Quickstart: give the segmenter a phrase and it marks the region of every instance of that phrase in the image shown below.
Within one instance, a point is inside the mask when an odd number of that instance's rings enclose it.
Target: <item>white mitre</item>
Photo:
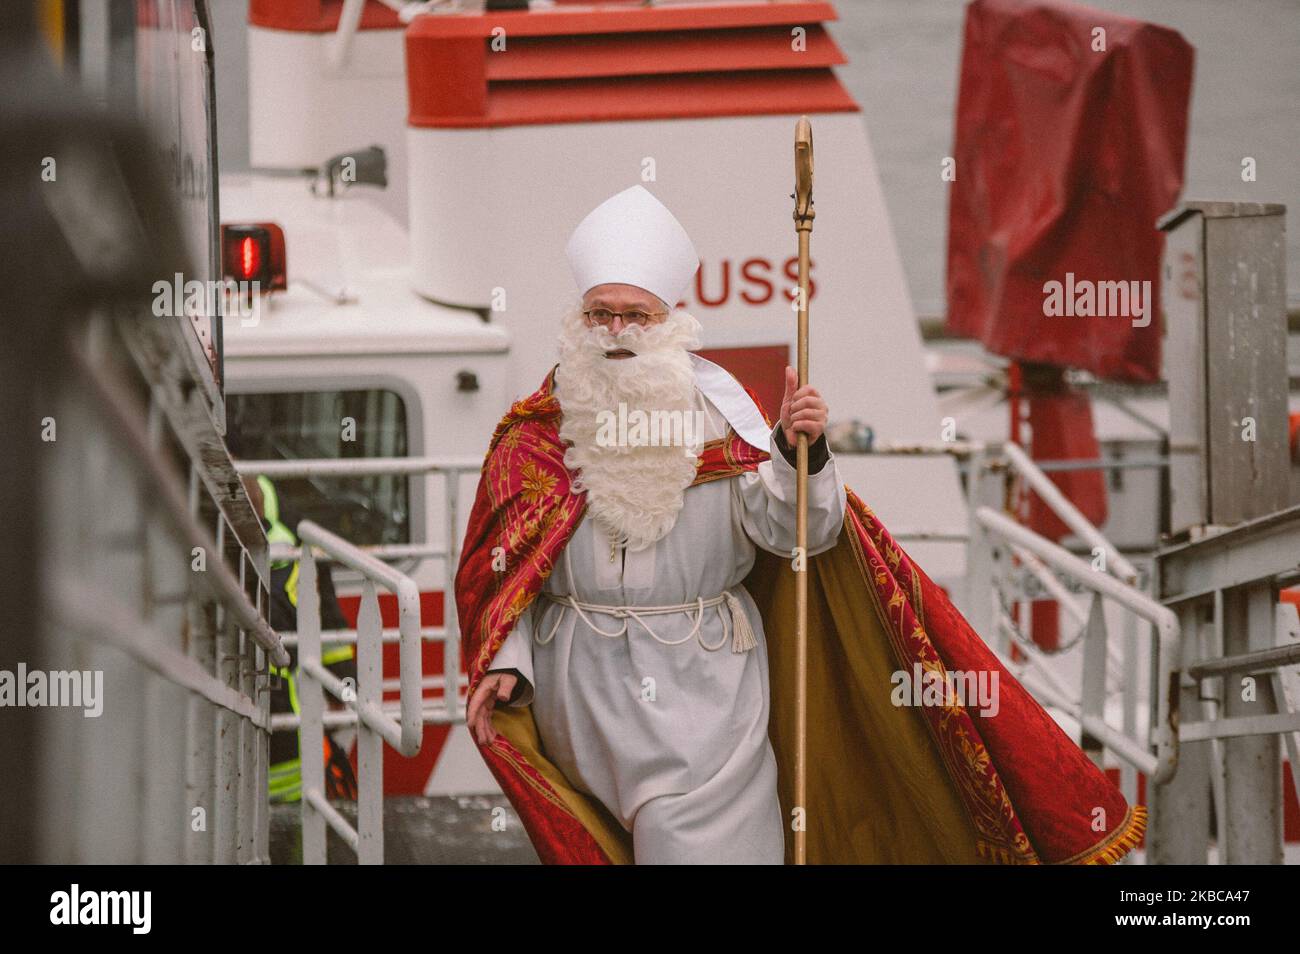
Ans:
[[[670,211],[639,183],[607,199],[588,214],[573,232],[566,246],[566,254],[579,290],[584,294],[594,286],[609,283],[627,284],[648,290],[672,309],[683,298],[699,266],[699,257],[686,231]]]

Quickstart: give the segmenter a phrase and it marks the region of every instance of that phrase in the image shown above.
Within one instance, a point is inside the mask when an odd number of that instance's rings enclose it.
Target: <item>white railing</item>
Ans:
[[[1103,565],[1105,571],[1131,586],[1136,586],[1139,576],[1136,570],[1084,515],[1074,505],[1051,480],[1044,471],[1038,468],[1019,446],[1008,441],[999,448],[1012,468],[1066,526],[1092,548],[1101,550],[1105,557]]]
[[[1103,678],[1107,653],[1105,625],[1097,603],[1090,613],[1085,645],[1084,690],[1081,701],[1069,697],[1056,686],[1040,682],[1035,688],[1118,756],[1148,774],[1150,782],[1160,785],[1172,777],[1177,765],[1178,738],[1176,720],[1172,718],[1171,689],[1175,690],[1180,651],[1180,627],[1176,614],[1136,588],[1104,574],[1065,549],[985,505],[976,509],[975,518],[983,528],[1009,545],[1022,549],[1079,585],[1113,601],[1152,624],[1156,632],[1159,675],[1153,690],[1157,698],[1157,718],[1152,740],[1156,749],[1154,757],[1141,743],[1110,727],[1104,720],[1104,682],[1100,692],[1089,690],[1090,677],[1095,678],[1099,659]]]
[[[1047,680],[1029,678],[1042,697],[1079,723],[1083,731],[1130,765],[1147,774],[1154,785],[1167,781],[1176,771],[1178,752],[1175,676],[1180,660],[1180,628],[1177,616],[1138,588],[1139,572],[1083,514],[1019,446],[1008,441],[992,449],[1015,477],[1019,477],[1082,542],[1102,558],[1096,564],[1087,562],[1006,516],[1000,501],[992,507],[990,498],[1004,487],[1002,479],[993,481],[993,494],[986,488],[973,494],[971,559],[994,563],[990,535],[1001,540],[1026,568],[1082,626],[1083,646],[1082,688],[1077,697]],[[1105,721],[1107,666],[1113,659],[1102,599],[1108,599],[1153,626],[1158,675],[1151,692],[1155,698],[1156,716],[1148,744],[1115,729]],[[1018,629],[1004,613],[999,613],[998,631],[1019,646],[1037,675],[1050,672],[1039,648],[1019,637]],[[1124,690],[1125,725],[1136,733],[1136,657],[1117,661],[1127,680]],[[988,481],[992,454],[975,453],[969,478],[973,489]],[[1085,614],[1051,570],[1095,596]]]
[[[419,684],[423,693],[421,715],[425,725],[446,725],[464,722],[465,700],[460,693],[468,688],[468,679],[457,666],[444,666],[443,675],[423,675]],[[325,630],[320,633],[322,645],[355,645],[360,641],[355,630]],[[272,732],[297,731],[301,725],[301,716],[295,713],[273,713],[270,723]],[[350,711],[326,711],[325,718],[326,728],[355,725],[358,717]],[[449,628],[423,626],[420,630],[421,641],[447,645]],[[398,629],[384,628],[381,632],[382,644],[400,643],[401,634]],[[280,636],[287,648],[296,648],[299,642],[297,632],[281,632]],[[398,691],[401,687],[400,679],[384,678],[381,683],[385,693]],[[387,701],[381,706],[384,712],[394,716],[401,710],[396,702]],[[292,557],[272,557],[298,559],[299,548],[292,548]],[[359,548],[372,555],[379,548]]]
[[[468,686],[460,671],[460,635],[454,597],[454,577],[459,560],[460,525],[459,482],[463,474],[479,474],[483,463],[479,457],[396,457],[386,458],[274,460],[250,460],[235,462],[241,475],[262,475],[271,478],[324,478],[380,476],[443,477],[445,486],[445,544],[421,543],[363,546],[353,548],[370,557],[383,560],[443,560],[445,568],[443,583],[445,626],[420,628],[420,638],[443,646],[442,705],[426,699],[421,718],[427,724],[450,724],[464,721],[466,701],[461,694]],[[273,731],[291,730],[300,726],[300,717],[288,713],[272,716]],[[270,550],[271,560],[298,559],[302,549],[275,543]],[[356,715],[332,712],[326,714],[326,725],[345,724]],[[344,631],[324,634],[325,642],[346,642],[356,639]],[[296,645],[300,634],[290,632],[282,633],[286,647]],[[422,681],[423,688],[436,690],[439,682],[433,678]],[[385,641],[396,635],[386,630]]]
[[[249,460],[236,462],[240,474],[261,475],[273,479],[277,477],[350,477],[396,475],[424,475],[435,472],[479,472],[482,466],[482,458],[392,457],[388,458],[373,457],[340,459],[333,458],[288,460]]]
[[[961,610],[977,633],[989,641],[1003,662],[1045,704],[1055,708],[1080,724],[1086,749],[1099,744],[1158,784],[1172,777],[1177,767],[1178,739],[1175,692],[1180,660],[1180,627],[1177,615],[1138,588],[1139,572],[1068,499],[1042,469],[1015,443],[938,442],[877,445],[871,453],[893,456],[947,455],[968,461],[968,504],[970,513],[965,584],[958,596]],[[995,603],[995,596],[1010,578],[1010,563],[1002,554],[1013,556],[1079,626],[1083,642],[1082,689],[1076,694],[1063,685],[1039,647],[1023,637],[1007,612]],[[1102,599],[1109,599],[1136,618],[1150,622],[1156,635],[1158,677],[1151,691],[1156,701],[1156,717],[1149,744],[1137,738],[1136,652],[1131,639],[1122,658],[1110,650]],[[1019,478],[1087,546],[1102,557],[1097,568],[1003,513],[1010,496],[1008,478]],[[1112,663],[1127,677],[1123,690],[1125,731],[1116,730],[1105,719],[1107,666]],[[1086,611],[1075,600],[1062,578],[1094,595]],[[1010,644],[1022,650],[1024,664],[1011,661]],[[1126,792],[1136,797],[1136,779]]]
[[[304,864],[326,863],[326,824],[333,828],[366,864],[383,864],[383,745],[386,741],[405,757],[415,756],[420,751],[424,724],[421,711],[422,673],[419,589],[412,579],[311,521],[302,521],[295,530],[301,544],[297,615],[298,662],[300,671],[299,698],[301,714],[302,830]],[[364,576],[363,593],[357,623],[357,685],[352,688],[326,669],[321,660],[320,602],[317,587],[316,550]],[[327,692],[354,712],[358,728],[358,777],[357,828],[353,828],[325,797],[324,761],[315,755],[323,750]],[[383,637],[376,584],[383,586],[398,598],[400,698],[396,720],[383,707],[382,654]]]
[[[425,724],[454,724],[464,722],[467,684],[460,667],[460,634],[453,595],[460,540],[459,482],[463,474],[479,474],[483,460],[469,457],[404,457],[343,459],[253,460],[235,462],[239,474],[283,478],[328,478],[381,476],[444,477],[445,544],[421,543],[355,546],[307,520],[298,527],[301,546],[271,545],[271,560],[301,560],[299,590],[317,600],[313,548],[366,577],[357,631],[321,631],[318,605],[314,611],[314,658],[319,661],[322,642],[357,644],[358,683],[356,703],[342,710],[325,710],[319,693],[307,691],[305,679],[299,714],[285,713],[271,716],[271,731],[300,731],[301,752],[319,751],[324,730],[358,725],[358,824],[355,831],[324,797],[323,768],[315,759],[303,759],[303,855],[305,863],[325,863],[325,824],[335,829],[356,852],[361,863],[382,863],[382,740],[363,744],[361,740],[377,734],[405,755],[413,754],[393,740],[394,717],[400,720],[403,733],[413,733],[417,752]],[[419,606],[419,590],[415,581],[382,561],[387,560],[442,560],[445,626],[422,627]],[[376,582],[398,593],[401,616],[397,630],[383,629],[374,586]],[[426,641],[443,646],[443,674],[424,677],[421,647]],[[397,681],[382,679],[382,644],[400,642],[400,673]],[[302,673],[339,699],[346,687],[331,673],[316,663],[314,674]],[[308,636],[303,629],[300,595],[298,631],[281,633],[285,645],[298,648],[301,666]],[[362,693],[362,671],[372,658],[374,668]],[[384,702],[383,695],[399,690],[400,700]],[[307,585],[309,555],[313,584]],[[315,699],[310,715],[306,698]]]

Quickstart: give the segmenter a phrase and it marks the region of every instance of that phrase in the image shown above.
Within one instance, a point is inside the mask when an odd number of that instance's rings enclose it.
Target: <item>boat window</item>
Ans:
[[[386,390],[341,390],[291,393],[235,394],[227,395],[228,442],[233,457],[244,460],[350,459],[408,456],[407,410],[399,394]],[[410,477],[395,475],[378,476],[277,478],[274,482],[282,511],[282,521],[292,529],[298,519],[311,519],[355,545],[410,543]]]

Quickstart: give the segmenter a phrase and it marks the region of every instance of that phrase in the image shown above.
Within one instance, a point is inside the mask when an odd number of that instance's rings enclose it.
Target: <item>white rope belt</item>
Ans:
[[[731,638],[733,652],[745,652],[757,646],[755,635],[739,598],[730,590],[725,590],[722,594],[708,599],[700,598],[693,602],[674,605],[650,606],[622,606],[598,604],[578,600],[571,595],[557,595],[544,591],[540,594],[556,603],[573,608],[593,632],[608,638],[620,638],[628,633],[629,620],[635,620],[657,641],[666,646],[678,645],[698,636],[701,647],[708,651],[717,651]],[[652,630],[642,617],[689,612],[693,610],[696,614],[693,628],[687,636],[671,641],[663,639]],[[722,640],[711,646],[704,642],[700,629],[705,609],[725,603],[729,612],[719,614],[723,622],[724,634]],[[623,620],[621,628],[613,633],[602,630],[589,618],[584,610],[609,615]],[[553,641],[564,614],[557,614],[556,622],[545,639],[535,639],[538,645],[545,645]]]

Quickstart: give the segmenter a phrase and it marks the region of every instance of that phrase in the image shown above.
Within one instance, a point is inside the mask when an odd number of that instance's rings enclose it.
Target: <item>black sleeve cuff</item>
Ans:
[[[513,703],[520,697],[528,682],[519,670],[514,668],[504,668],[502,669],[489,669],[486,674],[497,673],[511,674],[516,677],[516,683],[507,704]]]
[[[829,446],[824,432],[817,440],[809,445],[808,452],[809,471],[810,475],[819,473],[829,459]],[[797,448],[790,447],[785,438],[783,429],[778,422],[774,429],[776,443],[784,458],[791,467],[797,467]]]

